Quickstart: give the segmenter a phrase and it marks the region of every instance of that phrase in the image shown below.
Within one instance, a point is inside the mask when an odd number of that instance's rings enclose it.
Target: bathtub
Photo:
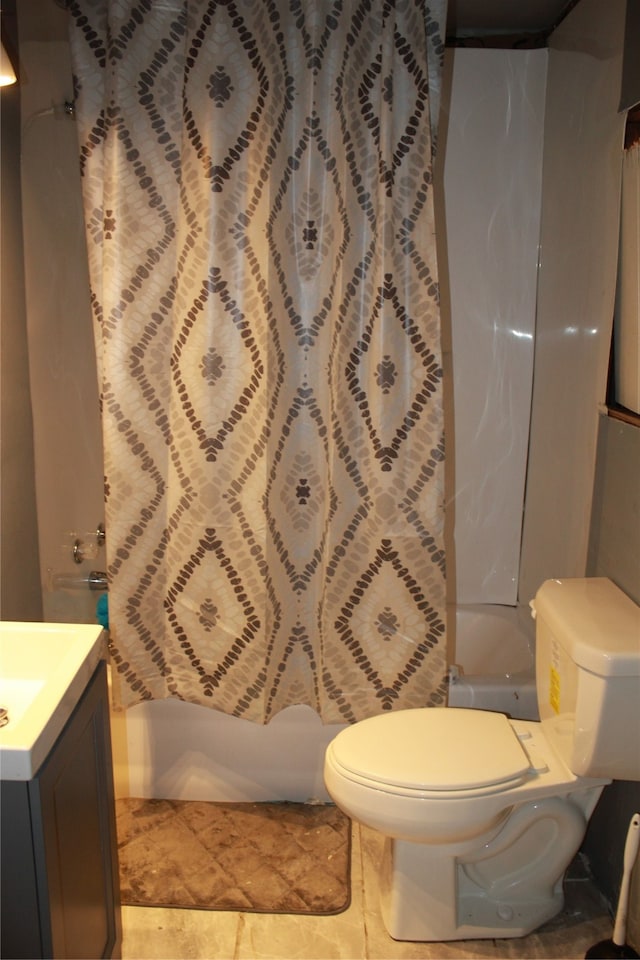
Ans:
[[[313,709],[302,705],[285,708],[266,727],[200,706],[172,699],[139,704],[122,713],[113,712],[112,723],[116,795],[124,796],[228,802],[290,801],[307,802],[330,800],[323,783],[324,754],[328,744],[345,725],[323,725]]]
[[[325,747],[345,725],[323,725],[311,707],[297,706],[286,708],[265,727],[179,700],[149,701],[112,715],[112,730],[116,792],[121,796],[241,802],[287,800],[302,802],[329,800],[322,776]],[[514,608],[484,605],[457,609],[454,621],[454,667],[450,675],[449,705],[499,710],[518,718],[537,719],[533,665],[533,630],[526,615]]]
[[[480,604],[457,607],[455,617],[455,636],[451,644],[448,705],[500,711],[518,719],[539,720],[535,682],[535,633],[534,624],[528,608]]]

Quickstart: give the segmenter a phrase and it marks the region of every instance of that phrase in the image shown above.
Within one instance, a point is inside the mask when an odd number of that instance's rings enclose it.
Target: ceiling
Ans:
[[[576,0],[449,0],[448,6],[447,37],[457,37],[499,34],[548,33],[575,4]]]

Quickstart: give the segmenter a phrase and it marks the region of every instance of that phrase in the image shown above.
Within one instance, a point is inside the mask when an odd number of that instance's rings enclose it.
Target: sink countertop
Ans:
[[[0,731],[0,780],[29,780],[36,775],[73,711],[100,660],[106,658],[106,633],[97,625],[1,621],[0,626],[0,707],[7,708],[9,721]]]

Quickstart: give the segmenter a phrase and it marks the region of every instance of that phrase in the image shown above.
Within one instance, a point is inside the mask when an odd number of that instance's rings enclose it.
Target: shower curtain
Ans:
[[[122,705],[173,696],[264,724],[287,705],[308,704],[327,722],[351,722],[386,710],[443,703],[445,691],[442,378],[432,176],[446,0],[123,0],[70,0],[71,36],[87,236],[105,448],[105,483],[111,660],[119,672]]]

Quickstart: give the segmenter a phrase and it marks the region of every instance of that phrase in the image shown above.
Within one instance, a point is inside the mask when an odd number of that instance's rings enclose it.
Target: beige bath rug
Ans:
[[[346,909],[350,901],[350,822],[334,805],[286,803],[223,803],[126,798],[116,801],[122,903],[131,905],[275,913],[335,914]]]

